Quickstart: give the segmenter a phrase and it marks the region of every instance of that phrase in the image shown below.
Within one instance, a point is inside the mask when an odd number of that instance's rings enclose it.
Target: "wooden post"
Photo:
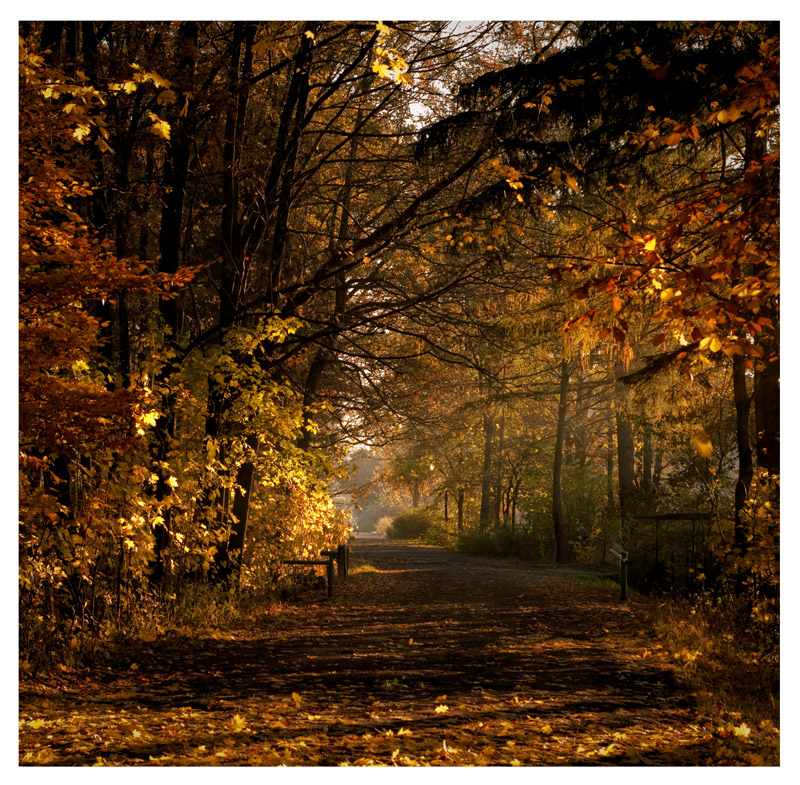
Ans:
[[[347,546],[342,544],[337,547],[337,573],[339,578],[345,582],[347,579]]]
[[[333,596],[334,568],[334,560],[335,556],[332,554],[328,556],[327,571],[327,593],[329,598]]]
[[[628,576],[628,557],[627,552],[623,552],[620,559],[620,601],[627,601],[628,597],[628,588],[627,584]]]

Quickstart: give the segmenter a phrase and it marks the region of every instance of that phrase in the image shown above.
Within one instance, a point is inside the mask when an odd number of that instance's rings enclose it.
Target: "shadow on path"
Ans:
[[[150,648],[134,673],[125,662],[107,672],[105,685],[96,679],[73,693],[22,693],[21,751],[39,750],[28,762],[63,764],[117,763],[315,765],[348,763],[519,764],[645,763],[697,765],[713,755],[710,736],[693,722],[688,703],[675,688],[672,673],[647,656],[649,643],[630,605],[617,601],[616,591],[579,582],[562,569],[539,569],[432,549],[361,540],[353,548],[354,561],[370,565],[338,588],[332,600],[316,594],[278,613],[257,618],[229,639],[168,640]]]

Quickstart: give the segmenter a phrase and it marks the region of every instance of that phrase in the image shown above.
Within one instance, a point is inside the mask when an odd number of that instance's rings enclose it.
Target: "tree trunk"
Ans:
[[[459,491],[457,503],[457,529],[460,535],[463,530],[463,519],[464,497],[464,489],[459,487]]]
[[[510,522],[512,534],[515,532],[516,524],[516,516],[518,497],[521,480],[519,477],[514,484],[511,500],[511,522]]]
[[[738,456],[739,472],[735,487],[734,510],[734,537],[737,548],[743,553],[747,550],[747,534],[742,514],[747,500],[754,471],[753,456],[750,441],[750,419],[751,397],[747,389],[747,381],[743,356],[733,355],[733,386],[736,417],[736,439]]]
[[[482,529],[486,528],[493,521],[494,507],[492,495],[492,473],[493,443],[495,427],[494,417],[488,410],[484,415],[484,441],[483,462],[481,478],[481,495],[480,518],[479,524]]]
[[[505,415],[501,413],[498,426],[497,461],[494,495],[494,523],[497,524],[501,521],[502,517],[503,485],[503,460],[504,438]]]
[[[619,494],[621,515],[624,518],[632,512],[631,508],[636,486],[635,463],[635,450],[631,420],[624,414],[618,411],[616,415],[617,431]]]
[[[562,476],[564,447],[568,406],[569,376],[569,366],[566,360],[562,360],[560,370],[559,400],[558,407],[558,418],[554,452],[552,495],[552,504],[554,531],[556,547],[556,562],[563,563],[569,561],[569,548],[563,504],[562,487]]]
[[[232,501],[222,507],[229,509],[231,520],[227,542],[220,546],[216,557],[217,570],[216,579],[227,583],[230,588],[237,584],[243,560],[250,506],[255,474],[255,466],[253,460],[245,460],[238,469]],[[256,453],[258,449],[258,441],[255,437],[247,438],[247,446]]]
[[[765,353],[763,363],[757,363],[754,378],[754,390],[753,394],[755,417],[757,462],[760,468],[774,475],[780,474],[780,364],[777,337],[777,314],[770,314],[776,327],[775,334],[762,339],[760,343]]]
[[[159,238],[159,271],[170,274],[179,271],[183,213],[193,135],[193,111],[187,111],[186,118],[172,118],[173,130],[170,142],[165,152],[163,172],[163,193]],[[173,493],[168,484],[170,472],[167,465],[176,428],[175,413],[175,394],[169,391],[162,400],[162,412],[154,426],[154,469],[159,478],[156,497],[161,500]],[[198,36],[198,25],[194,22],[185,22],[180,25],[176,56],[178,63],[176,85],[187,92],[193,87]],[[162,515],[163,522],[155,528],[154,566],[151,575],[151,581],[156,584],[163,582],[167,551],[169,547],[172,524],[172,510],[167,507]],[[163,299],[159,299],[159,309],[173,345],[177,345],[179,334],[178,302],[176,298]],[[168,381],[177,369],[177,361],[166,361],[153,388],[168,386]]]
[[[613,511],[614,506],[614,430],[613,425],[610,421],[607,432],[606,459],[606,494],[607,498],[606,507],[609,512]]]
[[[645,427],[643,435],[642,462],[642,466],[641,489],[646,493],[650,493],[652,489],[653,463],[653,446],[652,431],[649,425]]]

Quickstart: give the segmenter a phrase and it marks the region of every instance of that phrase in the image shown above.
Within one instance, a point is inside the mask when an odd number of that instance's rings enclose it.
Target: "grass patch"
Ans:
[[[372,575],[380,573],[373,565],[365,562],[357,562],[351,565],[348,571],[348,576],[355,575]]]
[[[576,583],[594,588],[619,592],[620,588],[619,582],[613,578],[589,573],[575,573],[571,574],[565,574],[565,577]],[[629,594],[632,592],[629,587]]]

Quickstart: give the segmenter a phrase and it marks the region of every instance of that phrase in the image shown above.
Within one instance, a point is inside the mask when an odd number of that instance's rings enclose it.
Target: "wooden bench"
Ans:
[[[326,567],[327,589],[327,597],[333,597],[334,569],[334,563],[337,564],[339,578],[346,582],[349,565],[349,547],[345,545],[339,545],[336,550],[326,550],[321,552],[321,556],[326,556],[325,560],[318,559],[304,560],[283,560],[281,564],[292,565],[318,565]]]

